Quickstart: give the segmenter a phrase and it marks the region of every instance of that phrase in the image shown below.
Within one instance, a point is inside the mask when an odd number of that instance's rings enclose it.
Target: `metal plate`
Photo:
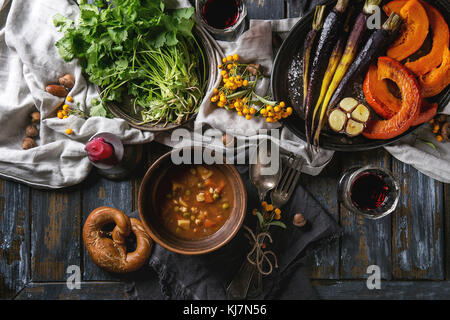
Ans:
[[[285,101],[287,105],[292,106],[295,111],[293,115],[283,120],[283,124],[302,140],[306,141],[304,116],[301,111],[302,109],[302,93],[303,89],[302,82],[302,56],[304,39],[311,27],[314,14],[314,9],[297,23],[292,29],[280,48],[275,59],[271,80],[272,92],[275,100],[280,101]],[[394,142],[416,130],[419,126],[411,128],[404,133],[394,138],[387,140],[374,140],[368,139],[362,136],[351,138],[341,134],[337,134],[328,129],[322,130],[320,141],[320,145],[322,148],[340,151],[353,151],[366,150],[380,147]],[[365,101],[364,95],[362,90],[363,74],[348,88],[347,96],[352,96],[361,101]],[[446,105],[450,103],[450,87],[447,87],[443,92],[429,100],[438,103],[438,111],[443,109]],[[450,2],[447,0],[437,0],[432,3],[442,14],[445,18],[448,24],[450,20]],[[337,1],[327,1],[327,10],[330,10]],[[383,1],[384,4],[390,1]]]

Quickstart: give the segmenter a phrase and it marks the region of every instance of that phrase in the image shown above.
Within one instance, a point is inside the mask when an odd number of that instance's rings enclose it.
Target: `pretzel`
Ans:
[[[91,212],[86,221],[83,228],[83,240],[89,254],[96,265],[108,271],[116,273],[125,273],[135,271],[142,267],[149,257],[153,244],[150,237],[145,231],[140,221],[129,217],[119,210],[109,207],[99,207]],[[137,242],[136,251],[127,253],[126,240],[131,233],[135,234]],[[105,225],[111,223],[115,223],[115,227],[108,238],[109,234],[102,229]]]

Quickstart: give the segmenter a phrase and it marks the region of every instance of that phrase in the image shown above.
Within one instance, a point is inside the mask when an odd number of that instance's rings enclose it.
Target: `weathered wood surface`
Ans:
[[[450,299],[450,281],[381,281],[381,289],[376,289],[368,290],[366,280],[360,281],[312,281],[319,299],[350,300],[412,300],[416,299],[421,300],[446,300]]]
[[[29,280],[30,269],[29,262],[30,241],[29,202],[30,189],[23,185],[8,181],[0,180],[0,298],[12,298],[18,291],[24,287]]]
[[[126,291],[126,286],[124,283],[116,282],[82,282],[80,285],[80,289],[76,289],[70,290],[64,281],[63,283],[31,283],[27,286],[17,295],[16,299],[21,300],[102,300],[128,300],[129,297]]]
[[[60,281],[66,279],[66,270],[69,265],[80,265],[80,237],[81,215],[81,201],[79,188],[70,188],[62,190],[54,191],[32,190],[31,197],[31,281]]]
[[[343,227],[345,233],[341,239],[312,257],[312,275],[320,298],[340,299],[352,299],[449,298],[450,263],[450,187],[425,176],[410,166],[401,164],[381,149],[356,154],[336,153],[330,165],[317,177],[302,175],[301,182],[312,195]],[[129,212],[136,209],[137,195],[141,179],[148,165],[169,149],[156,143],[146,145],[146,162],[134,177],[126,181],[115,182],[104,179],[93,173],[79,186],[57,191],[34,190],[17,183],[0,180],[0,298],[38,299],[128,299],[119,277],[104,272],[92,263],[82,243],[81,234],[83,223],[90,212],[98,206],[107,205]],[[391,215],[378,221],[369,220],[358,217],[339,205],[337,197],[337,183],[342,172],[354,165],[378,164],[391,169],[402,185],[402,197],[398,210]],[[313,7],[313,1],[293,0],[248,0],[249,18],[274,19],[303,15]],[[374,263],[380,266],[383,280],[381,290],[368,290],[365,284],[367,266]],[[83,284],[81,291],[70,291],[65,284],[68,275],[65,271],[69,265],[77,265],[81,268]],[[422,280],[445,280],[441,281],[426,281]]]

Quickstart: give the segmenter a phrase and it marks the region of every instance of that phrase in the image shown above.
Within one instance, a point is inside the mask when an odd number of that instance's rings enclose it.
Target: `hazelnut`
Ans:
[[[39,132],[35,125],[30,125],[26,127],[26,136],[31,138],[35,137],[39,135]]]
[[[225,147],[232,147],[234,144],[235,138],[232,136],[225,133],[222,136],[222,142]]]
[[[307,221],[301,213],[298,213],[294,215],[293,220],[293,224],[298,227],[302,227],[306,225]]]
[[[32,112],[30,116],[31,116],[32,123],[36,125],[37,124],[40,122],[40,112],[36,111],[34,112]]]
[[[73,75],[69,74],[67,74],[62,77],[59,78],[58,81],[60,84],[69,89],[71,89],[73,88],[75,83],[75,79]]]
[[[34,139],[30,138],[31,137],[27,137],[23,139],[22,148],[23,149],[25,150],[30,149],[36,147],[36,143],[35,143]]]
[[[440,130],[442,138],[446,141],[450,141],[450,122],[446,122],[441,126],[441,130]]]

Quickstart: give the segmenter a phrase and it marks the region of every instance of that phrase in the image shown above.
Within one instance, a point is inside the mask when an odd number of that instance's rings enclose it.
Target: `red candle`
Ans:
[[[113,146],[109,143],[105,141],[104,137],[100,137],[92,140],[87,143],[85,149],[88,153],[89,159],[93,162],[101,162],[105,163],[112,164],[117,161],[114,155],[114,150]]]

